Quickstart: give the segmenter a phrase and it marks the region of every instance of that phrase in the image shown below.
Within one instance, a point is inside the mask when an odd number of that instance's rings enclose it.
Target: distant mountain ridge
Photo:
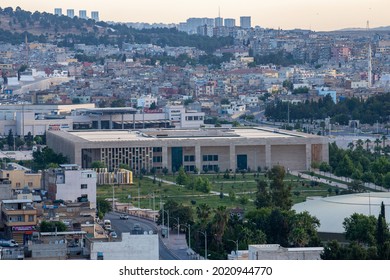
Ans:
[[[382,26],[380,27],[370,28],[369,31],[390,31],[390,26]],[[343,28],[345,29],[335,30],[338,31],[367,31],[367,28]]]

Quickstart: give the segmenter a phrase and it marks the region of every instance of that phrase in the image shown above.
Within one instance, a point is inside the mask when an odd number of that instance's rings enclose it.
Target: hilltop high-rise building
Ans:
[[[74,18],[74,9],[67,9],[67,16],[71,18]]]
[[[85,10],[79,10],[79,18],[82,19],[87,19],[87,11]]]
[[[251,17],[249,16],[241,16],[240,19],[240,27],[246,29],[252,28],[251,27]]]
[[[62,16],[62,9],[60,8],[55,8],[54,10],[54,14],[58,16]]]
[[[99,12],[97,11],[92,11],[91,14],[91,19],[96,20],[94,21],[99,21]]]
[[[231,18],[227,18],[225,19],[224,20],[224,26],[226,27],[230,27],[228,28],[232,27],[235,27],[236,25],[236,20]]]
[[[216,18],[215,19],[215,27],[222,27],[223,25],[223,18],[219,17],[218,17]]]

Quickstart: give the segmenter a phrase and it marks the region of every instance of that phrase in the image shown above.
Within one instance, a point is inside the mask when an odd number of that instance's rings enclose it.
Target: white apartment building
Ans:
[[[137,107],[148,108],[154,103],[157,105],[157,97],[156,97],[149,95],[144,95],[137,99]]]
[[[60,200],[76,202],[79,201],[90,201],[90,208],[96,208],[96,196],[97,176],[95,171],[87,169],[85,170],[81,169],[79,165],[75,164],[64,164],[57,168],[52,168],[44,172],[44,187],[48,192],[48,198],[52,200]]]
[[[193,111],[187,111],[185,107],[181,105],[171,105],[165,107],[165,113],[167,118],[171,123],[173,125],[177,128],[197,128],[201,127],[204,123],[204,121],[205,113],[201,112]]]

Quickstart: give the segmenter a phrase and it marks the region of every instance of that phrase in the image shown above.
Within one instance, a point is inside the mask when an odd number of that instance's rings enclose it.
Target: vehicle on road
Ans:
[[[104,229],[109,230],[111,229],[111,221],[109,220],[104,220],[103,224],[104,228]]]
[[[13,239],[9,239],[11,240],[0,240],[0,246],[3,247],[17,247],[19,246],[17,242]]]
[[[116,239],[118,236],[116,232],[115,231],[111,231],[113,232],[109,232],[111,233],[109,234],[111,238],[112,238]]]
[[[129,216],[125,214],[121,214],[120,217],[120,219],[127,220],[129,219]]]
[[[135,223],[133,227],[133,230],[139,231],[143,229],[142,228],[141,229],[140,224],[136,223]]]

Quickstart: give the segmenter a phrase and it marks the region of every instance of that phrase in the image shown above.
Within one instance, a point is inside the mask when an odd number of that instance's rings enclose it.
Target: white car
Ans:
[[[111,237],[115,239],[116,238],[118,237],[115,231],[112,231],[110,234]]]
[[[125,220],[129,219],[129,216],[125,214],[121,214],[120,217],[120,219],[124,219]]]

